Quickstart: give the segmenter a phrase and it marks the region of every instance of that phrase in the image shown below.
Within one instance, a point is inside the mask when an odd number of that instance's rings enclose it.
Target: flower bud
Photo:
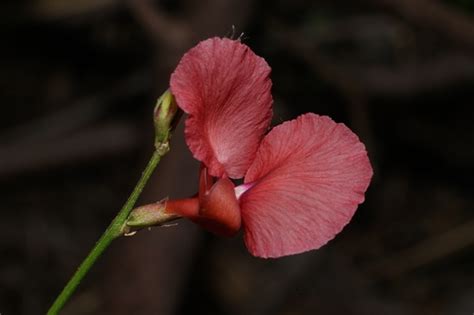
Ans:
[[[169,149],[169,143],[170,131],[172,131],[176,125],[181,115],[181,112],[178,107],[173,96],[168,89],[157,101],[154,111],[155,139],[155,145],[156,149],[165,152]]]
[[[138,207],[133,210],[127,220],[126,224],[129,228],[138,229],[146,227],[161,225],[176,219],[181,216],[175,214],[166,212],[167,200],[163,200],[159,202]]]

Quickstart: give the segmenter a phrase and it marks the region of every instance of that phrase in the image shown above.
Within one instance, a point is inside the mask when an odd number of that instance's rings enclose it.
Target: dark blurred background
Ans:
[[[247,253],[241,237],[222,240],[184,221],[170,228],[157,228],[114,242],[90,273],[65,309],[64,314],[282,314],[472,314],[474,310],[474,216],[473,211],[474,135],[474,2],[470,0],[382,0],[320,1],[288,0],[269,1],[235,0],[124,1],[108,0],[40,0],[24,2],[6,1],[1,4],[0,84],[1,88],[0,145],[0,314],[43,314],[126,199],[152,151],[153,133],[151,114],[156,98],[167,88],[169,77],[183,53],[198,42],[209,37],[244,33],[243,41],[271,64],[275,105],[274,125],[308,111],[327,115],[350,126],[366,145],[376,173],[363,204],[345,230],[321,250],[275,260],[255,259]],[[153,177],[139,203],[186,196],[195,193],[198,167],[185,146],[180,126],[173,139],[172,149]]]

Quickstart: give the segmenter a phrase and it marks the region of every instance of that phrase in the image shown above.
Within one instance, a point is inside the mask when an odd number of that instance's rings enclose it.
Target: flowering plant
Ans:
[[[364,146],[353,132],[343,124],[334,122],[330,117],[308,113],[281,124],[268,131],[272,115],[270,68],[264,59],[256,55],[240,41],[223,38],[211,38],[200,43],[184,55],[171,77],[170,88],[159,100],[155,109],[156,151],[137,187],[122,210],[88,257],[50,310],[50,314],[56,314],[95,260],[114,238],[147,226],[158,225],[182,217],[190,219],[213,233],[224,236],[232,236],[242,229],[245,243],[251,255],[267,258],[296,254],[321,247],[334,237],[351,219],[360,203],[364,202],[364,195],[372,176],[372,169]],[[140,192],[159,160],[169,149],[169,136],[180,110],[188,114],[185,123],[185,139],[194,157],[201,162],[197,196],[184,199],[166,200],[132,209]],[[241,179],[242,183],[236,186],[234,181]]]
[[[263,58],[257,56],[241,42],[224,38],[212,38],[202,42],[185,54],[171,77],[170,87],[178,106],[187,113],[185,134],[187,143],[195,158],[202,162],[198,197],[190,199],[166,201],[146,207],[186,217],[217,234],[230,236],[243,229],[246,246],[253,255],[261,257],[278,257],[302,252],[320,247],[330,240],[348,223],[364,196],[372,175],[372,169],[364,146],[355,135],[345,125],[336,123],[328,117],[309,113],[275,127],[265,135],[271,120],[272,106],[270,68]],[[244,183],[236,187],[230,179],[244,178]]]

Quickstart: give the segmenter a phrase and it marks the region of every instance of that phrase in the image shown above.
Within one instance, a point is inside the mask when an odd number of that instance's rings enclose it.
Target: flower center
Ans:
[[[240,185],[234,188],[235,192],[235,193],[237,200],[248,190],[253,187],[255,183],[254,182],[252,183],[248,183]]]

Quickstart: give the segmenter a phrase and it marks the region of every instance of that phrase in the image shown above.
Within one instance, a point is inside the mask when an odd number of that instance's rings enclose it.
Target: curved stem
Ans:
[[[48,311],[47,315],[52,315],[57,314],[68,300],[86,274],[100,256],[115,238],[122,235],[125,222],[134,206],[144,187],[163,155],[166,154],[167,150],[155,150],[155,151],[142,174],[142,175],[128,199],[120,211],[100,238],[69,281],[54,302]]]

